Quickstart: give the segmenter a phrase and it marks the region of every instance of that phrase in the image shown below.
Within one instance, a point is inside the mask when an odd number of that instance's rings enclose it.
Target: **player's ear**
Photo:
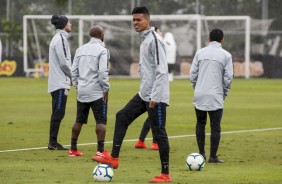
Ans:
[[[148,17],[146,17],[147,24],[149,27],[150,23],[150,18]]]
[[[223,39],[219,42],[222,43],[224,42],[224,38],[221,38]]]

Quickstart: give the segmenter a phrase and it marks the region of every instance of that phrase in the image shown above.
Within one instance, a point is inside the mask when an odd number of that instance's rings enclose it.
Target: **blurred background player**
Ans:
[[[224,40],[224,35],[222,30],[218,29],[214,29],[210,32],[209,39],[209,44],[208,46],[197,51],[194,57],[190,73],[190,78],[194,92],[194,96],[193,103],[195,107],[196,117],[197,121],[196,126],[196,135],[199,152],[206,160],[205,149],[205,128],[207,121],[207,114],[209,114],[211,131],[210,144],[210,157],[208,162],[213,163],[222,163],[225,161],[218,159],[217,152],[220,140],[221,126],[221,120],[223,112],[224,101],[227,96],[229,91],[231,88],[231,84],[233,77],[233,70],[232,57],[230,53],[223,49],[221,44]]]
[[[172,181],[171,176],[169,173],[169,142],[165,127],[166,123],[166,108],[169,104],[169,92],[168,70],[165,51],[165,47],[161,36],[155,33],[154,28],[150,28],[150,15],[148,9],[145,7],[135,7],[132,12],[133,20],[133,24],[135,31],[140,33],[142,42],[140,46],[140,51],[139,70],[141,78],[140,91],[127,103],[125,107],[116,114],[116,120],[113,143],[112,152],[111,154],[105,153],[91,158],[95,161],[107,164],[117,169],[119,165],[119,155],[123,140],[129,125],[138,117],[142,114],[146,112],[151,120],[151,125],[153,136],[157,141],[159,148],[159,153],[161,164],[161,174],[148,181],[153,183],[168,182]]]
[[[56,33],[51,42],[49,46],[49,69],[48,88],[48,92],[51,93],[52,99],[52,113],[50,123],[49,143],[48,148],[50,150],[69,150],[60,144],[59,144],[57,140],[59,130],[61,122],[64,117],[68,93],[71,85],[71,74],[70,70],[71,66],[71,55],[68,40],[69,34],[68,34],[71,30],[72,25],[66,16],[53,15],[51,19],[51,23],[56,27]]]
[[[158,33],[162,38],[163,36],[163,34],[159,28],[160,27],[155,27],[155,32]]]
[[[96,123],[96,132],[98,144],[97,151],[96,155],[98,155],[104,152],[104,143],[106,131],[107,115],[108,92],[110,87],[108,74],[109,72],[108,66],[109,56],[109,51],[104,46],[104,35],[103,28],[97,24],[90,29],[89,34],[91,37],[90,41],[86,44],[77,49],[74,59],[71,71],[74,86],[77,90],[77,114],[76,121],[73,125],[72,129],[71,144],[71,149],[68,156],[82,156],[83,154],[77,148],[77,140],[82,128],[83,124],[87,124],[88,117],[90,108],[92,109]]]
[[[174,76],[173,71],[176,61],[176,50],[177,48],[175,40],[173,34],[170,32],[166,32],[164,36],[164,41],[166,49],[167,60],[168,66],[169,77],[169,81],[173,81],[174,80]]]
[[[1,67],[2,57],[2,43],[0,38],[0,65]],[[0,70],[1,72],[1,68],[0,66]]]

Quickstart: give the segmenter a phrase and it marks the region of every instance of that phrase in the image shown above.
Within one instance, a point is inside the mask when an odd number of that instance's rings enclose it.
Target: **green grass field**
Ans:
[[[234,79],[229,96],[226,100],[222,124],[222,132],[231,132],[222,135],[218,155],[225,160],[224,164],[206,164],[203,171],[193,172],[186,170],[185,161],[187,154],[198,151],[194,134],[195,128],[195,115],[192,103],[193,91],[188,80],[176,80],[171,83],[171,104],[167,110],[167,132],[170,137],[170,169],[173,179],[173,183],[182,184],[186,183],[193,184],[236,184],[266,184],[282,183],[282,80],[256,79]],[[49,122],[51,111],[51,97],[47,92],[47,79],[15,78],[0,78],[0,130],[0,183],[6,184],[55,183],[79,184],[94,183],[92,176],[92,170],[97,164],[90,159],[96,152],[96,140],[94,119],[91,113],[88,124],[84,126],[79,139],[78,144],[91,143],[77,147],[86,155],[82,157],[69,157],[67,151],[51,151],[46,148],[48,143]],[[138,150],[134,148],[135,140],[138,138],[146,113],[135,121],[129,128],[120,155],[120,166],[114,173],[113,183],[145,183],[155,175],[160,174],[160,164],[158,152],[149,150]],[[108,113],[108,120],[106,141],[110,142],[105,145],[106,150],[111,150],[111,143],[114,129],[115,115],[139,89],[139,80],[121,79],[110,79],[111,86]],[[59,137],[60,144],[70,145],[71,128],[75,119],[76,109],[75,89],[71,88],[65,117],[62,122]],[[40,148],[35,150],[6,151],[26,148]],[[207,152],[209,149],[209,135],[206,142]],[[257,130],[258,129],[262,131],[243,132],[247,130]],[[151,140],[146,140],[147,145],[151,145]],[[279,128],[274,130],[265,128]],[[152,137],[150,132],[148,138]],[[209,132],[209,125],[206,130]]]

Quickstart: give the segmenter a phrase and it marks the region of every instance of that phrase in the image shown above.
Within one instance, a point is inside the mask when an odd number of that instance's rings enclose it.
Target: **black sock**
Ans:
[[[104,150],[104,141],[98,141],[98,150],[99,152],[103,152]]]
[[[75,151],[77,150],[77,139],[72,138],[71,141],[71,149]]]
[[[167,162],[163,162],[161,163],[162,165],[162,173],[165,174],[169,174],[169,163]]]
[[[120,150],[121,148],[121,144],[116,144],[114,141],[113,145],[111,155],[113,158],[118,158],[119,156]]]

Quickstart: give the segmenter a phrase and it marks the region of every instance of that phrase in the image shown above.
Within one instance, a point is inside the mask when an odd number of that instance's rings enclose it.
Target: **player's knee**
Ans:
[[[63,111],[60,111],[56,112],[56,113],[52,115],[52,120],[57,121],[61,122],[60,121],[64,118],[65,114],[65,112]]]
[[[99,123],[101,124],[97,124],[96,127],[96,133],[105,132],[106,130],[106,124],[104,123]]]
[[[196,126],[205,126],[207,122],[208,121],[203,120],[199,120],[199,122],[198,120]]]
[[[221,129],[219,128],[212,128],[211,130],[211,134],[215,135],[216,134],[220,134],[221,133]]]
[[[119,121],[125,121],[126,119],[126,113],[124,111],[120,110],[120,111],[116,113],[116,119]]]

